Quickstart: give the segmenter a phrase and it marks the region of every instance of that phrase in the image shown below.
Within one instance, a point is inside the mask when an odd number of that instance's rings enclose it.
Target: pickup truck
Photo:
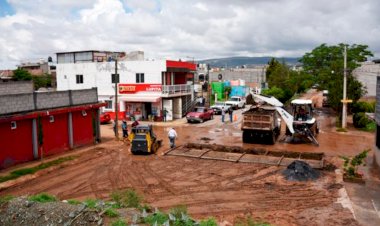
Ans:
[[[228,105],[224,102],[215,102],[215,104],[210,107],[210,108],[214,110],[214,114],[221,114],[223,109],[224,112],[227,112],[230,107],[229,105]]]
[[[207,120],[213,119],[213,109],[205,108],[207,107],[195,107],[195,109],[191,112],[189,112],[186,116],[187,121],[188,123],[193,122],[199,122],[201,123]]]
[[[243,108],[245,107],[245,99],[243,97],[237,96],[232,96],[227,102],[226,100],[226,104],[230,106],[234,109]]]

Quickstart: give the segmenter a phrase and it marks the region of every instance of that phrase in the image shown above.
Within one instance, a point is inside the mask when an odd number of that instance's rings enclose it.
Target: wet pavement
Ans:
[[[376,226],[380,225],[380,169],[373,160],[373,156],[369,156],[367,159],[367,165],[360,170],[364,173],[365,180],[365,184],[361,184],[351,183],[345,182],[344,185],[351,200],[355,215],[356,219],[360,224],[370,226]]]

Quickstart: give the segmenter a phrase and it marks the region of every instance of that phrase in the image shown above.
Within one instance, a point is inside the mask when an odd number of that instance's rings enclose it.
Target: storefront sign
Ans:
[[[128,94],[140,92],[162,92],[162,85],[160,84],[119,84],[119,93],[122,94]]]

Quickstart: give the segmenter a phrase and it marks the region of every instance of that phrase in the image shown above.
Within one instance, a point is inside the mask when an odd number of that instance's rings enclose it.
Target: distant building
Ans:
[[[353,76],[355,77],[364,85],[367,92],[366,96],[372,97],[376,96],[376,82],[377,78],[380,74],[380,62],[378,61],[373,61],[371,62],[367,62],[361,63],[361,66],[357,68],[353,71]]]
[[[33,92],[33,84],[29,81],[10,81],[6,83],[0,83],[0,169],[5,168],[20,163],[42,158],[43,157],[63,152],[76,147],[92,144],[96,141],[100,141],[99,116],[100,112],[99,108],[105,105],[98,102],[96,88],[83,90],[52,92]]]
[[[43,59],[37,60],[26,60],[22,61],[18,66],[17,64],[17,68],[23,69],[27,71],[32,75],[34,76],[51,75],[52,77],[52,82],[51,86],[55,88],[56,86],[56,65],[52,61],[50,56],[47,61]]]
[[[168,111],[167,119],[170,120],[183,117],[192,105],[194,99],[193,82],[196,69],[196,65],[192,63],[178,61],[164,60],[153,60],[148,61],[143,59],[143,52],[133,52],[129,54],[122,52],[92,51],[57,53],[57,90],[66,90],[87,89],[93,87],[97,87],[99,100],[105,102],[106,105],[103,110],[111,113],[114,118],[115,108],[115,87],[111,75],[115,73],[115,63],[113,59],[116,56],[118,60],[118,73],[120,77],[118,87],[119,117],[126,118],[148,119],[150,117],[154,117],[160,121],[164,108]]]

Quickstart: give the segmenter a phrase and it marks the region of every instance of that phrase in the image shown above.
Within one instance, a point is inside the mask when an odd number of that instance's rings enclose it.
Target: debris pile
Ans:
[[[318,171],[314,169],[307,163],[302,161],[296,160],[289,165],[288,165],[287,169],[283,171],[283,174],[286,179],[292,181],[301,181],[314,180],[318,179],[320,175],[319,171]]]
[[[72,205],[62,202],[53,202],[43,203],[30,201],[25,197],[20,197],[12,200],[7,203],[0,206],[0,225],[95,225],[93,226],[103,225],[103,218],[95,211],[87,209],[85,205],[82,204],[78,205]]]

